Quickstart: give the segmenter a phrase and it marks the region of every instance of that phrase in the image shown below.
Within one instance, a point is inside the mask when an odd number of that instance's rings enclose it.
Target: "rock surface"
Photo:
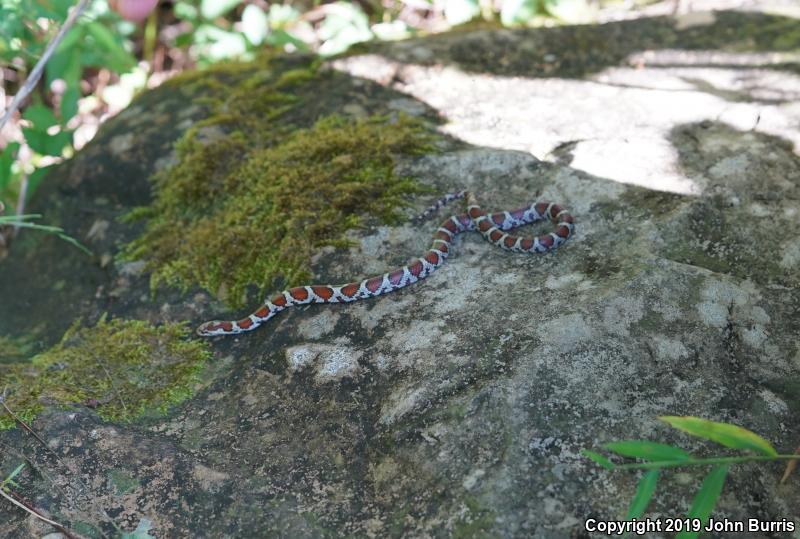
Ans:
[[[687,26],[667,18],[543,30],[479,30],[382,45],[334,62],[336,73],[319,90],[319,111],[390,110],[443,116],[443,131],[452,137],[441,154],[400,160],[398,170],[445,192],[465,187],[478,193],[487,208],[508,209],[540,197],[562,202],[577,219],[577,236],[552,256],[529,257],[498,251],[476,236],[461,238],[448,262],[426,282],[376,300],[292,310],[253,334],[214,341],[215,363],[198,395],[166,416],[130,425],[105,424],[88,407],[48,412],[33,423],[48,449],[19,429],[0,433],[4,472],[27,458],[29,468],[18,480],[35,504],[86,537],[113,536],[149,520],[154,537],[284,536],[289,537],[585,537],[584,520],[623,518],[639,475],[604,471],[579,454],[613,440],[642,439],[673,443],[706,455],[719,450],[668,429],[656,416],[691,415],[750,427],[786,454],[798,446],[800,369],[800,162],[796,149],[800,140],[800,22],[785,17],[727,11],[696,18]],[[95,141],[48,180],[36,208],[101,253],[115,254],[117,243],[133,238],[137,226],[116,221],[121,213],[148,200],[148,176],[169,162],[173,140],[203,114],[201,108],[184,106],[187,96],[161,89],[148,93],[104,127]],[[77,316],[92,320],[103,313],[158,322],[214,318],[222,308],[201,292],[162,291],[152,300],[140,266],[113,262],[101,269],[56,240],[45,238],[22,244],[0,267],[0,334],[13,335],[42,324],[54,342]],[[389,270],[426,249],[435,220],[422,226],[376,226],[354,235],[357,247],[316,255],[314,269],[320,282],[336,282]],[[800,491],[795,480],[779,486],[780,466],[733,467],[715,514],[719,518],[800,521]],[[704,473],[692,470],[663,474],[649,516],[683,516]],[[43,536],[51,530],[13,508],[0,505],[0,536]]]

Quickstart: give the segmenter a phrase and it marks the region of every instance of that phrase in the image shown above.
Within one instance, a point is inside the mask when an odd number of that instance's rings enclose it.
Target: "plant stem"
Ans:
[[[658,461],[654,462],[614,465],[614,469],[654,469],[672,467],[698,465],[732,464],[756,461],[791,460],[800,460],[800,455],[796,454],[789,455],[759,456],[721,457],[702,459],[692,459],[669,461]]]
[[[148,74],[151,74],[155,68],[155,49],[157,44],[158,32],[158,9],[154,9],[149,15],[144,29],[143,44],[143,52],[142,56],[149,64]]]

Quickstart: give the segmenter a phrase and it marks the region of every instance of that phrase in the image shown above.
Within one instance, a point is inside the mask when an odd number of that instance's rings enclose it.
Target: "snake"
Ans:
[[[436,271],[449,256],[454,240],[459,234],[470,231],[477,231],[491,244],[502,249],[517,253],[545,253],[553,250],[564,244],[575,232],[574,218],[567,210],[555,203],[544,201],[535,202],[519,209],[488,214],[480,206],[474,194],[466,190],[447,194],[413,220],[422,222],[445,205],[455,200],[465,199],[467,210],[465,214],[453,215],[443,221],[434,233],[431,246],[425,254],[411,263],[380,275],[340,285],[309,285],[290,288],[271,298],[266,299],[262,305],[248,316],[239,320],[214,320],[203,323],[196,330],[198,335],[206,337],[230,335],[252,331],[290,307],[312,304],[345,303],[376,297],[405,288],[426,278]],[[535,237],[518,236],[508,232],[518,227],[546,219],[555,225],[555,231]]]

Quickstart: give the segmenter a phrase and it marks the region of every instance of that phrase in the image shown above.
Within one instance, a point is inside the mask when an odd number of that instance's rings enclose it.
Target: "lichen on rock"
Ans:
[[[123,258],[145,260],[155,288],[162,282],[185,289],[199,285],[235,307],[244,303],[247,286],[255,285],[262,294],[280,281],[290,287],[310,277],[310,258],[313,250],[326,245],[347,246],[344,232],[360,225],[365,215],[387,223],[396,222],[408,195],[425,191],[415,180],[394,174],[394,154],[413,155],[432,151],[433,133],[419,120],[402,115],[376,115],[355,119],[335,114],[320,117],[313,125],[303,128],[292,126],[285,113],[301,104],[292,88],[319,77],[313,64],[304,69],[292,69],[277,73],[262,59],[257,70],[221,95],[218,85],[206,84],[214,95],[201,100],[212,108],[208,118],[191,127],[176,146],[178,163],[155,177],[153,204],[132,212],[131,217],[148,219],[144,233],[125,248]]]
[[[153,411],[164,411],[170,406],[186,399],[199,381],[199,375],[210,354],[206,342],[185,340],[190,330],[183,324],[167,324],[157,327],[143,321],[101,320],[95,327],[73,326],[58,344],[26,361],[0,364],[0,387],[6,388],[5,404],[20,420],[30,421],[48,404],[59,405],[82,404],[96,407],[102,419],[120,421],[131,420]],[[16,420],[6,412],[0,415],[0,430],[13,427]]]

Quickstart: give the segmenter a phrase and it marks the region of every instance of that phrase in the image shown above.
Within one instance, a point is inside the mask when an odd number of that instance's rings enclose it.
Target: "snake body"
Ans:
[[[546,202],[536,202],[520,209],[489,214],[482,210],[473,194],[466,191],[446,195],[417,218],[424,219],[451,201],[466,198],[467,213],[448,217],[434,233],[431,247],[423,256],[412,263],[389,272],[362,280],[341,285],[313,285],[291,288],[266,301],[255,311],[244,319],[231,321],[208,321],[198,327],[197,334],[203,336],[215,336],[237,334],[255,329],[289,307],[317,303],[346,303],[377,296],[398,290],[426,278],[442,265],[449,254],[456,236],[464,232],[477,230],[490,243],[505,250],[521,253],[543,253],[556,249],[568,240],[574,232],[574,218],[558,204]],[[547,218],[556,225],[554,232],[531,238],[513,235],[506,231]]]

